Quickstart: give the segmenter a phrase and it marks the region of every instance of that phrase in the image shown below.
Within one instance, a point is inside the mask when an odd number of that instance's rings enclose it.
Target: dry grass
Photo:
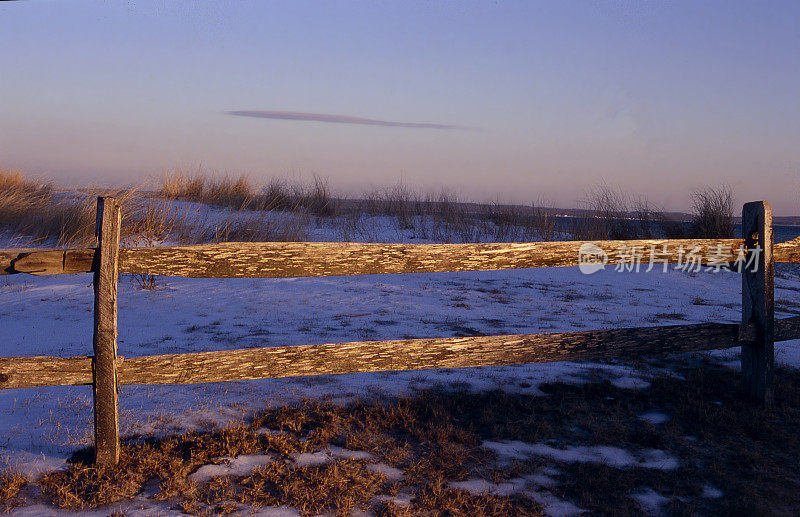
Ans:
[[[13,235],[25,235],[39,241],[52,241],[57,246],[83,245],[94,232],[94,208],[87,203],[81,203],[56,197],[51,185],[28,179],[18,171],[0,171],[0,229]]]
[[[208,176],[201,171],[191,172],[178,170],[165,174],[159,194],[167,198],[188,200],[240,210],[277,211],[339,217],[335,222],[344,240],[374,240],[363,214],[390,216],[398,229],[412,238],[443,242],[505,242],[550,241],[565,238],[566,233],[578,240],[612,240],[660,238],[712,238],[732,235],[731,192],[728,187],[708,188],[694,192],[692,198],[695,214],[692,225],[674,220],[643,198],[630,197],[620,190],[601,183],[590,190],[579,204],[583,214],[568,220],[572,226],[567,227],[552,215],[554,210],[546,204],[536,203],[529,207],[499,204],[482,205],[464,202],[451,192],[444,190],[437,194],[419,192],[402,183],[365,192],[360,200],[345,202],[333,201],[326,182],[316,176],[312,185],[291,185],[281,179],[273,179],[264,187],[256,189],[246,175],[237,178]]]
[[[373,509],[382,515],[439,515],[443,510],[455,515],[530,515],[535,505],[529,500],[472,495],[446,486],[449,479],[466,479],[472,468],[480,468],[491,455],[478,447],[480,441],[472,432],[455,427],[446,400],[434,394],[426,394],[417,399],[398,400],[388,404],[383,401],[362,401],[346,408],[322,402],[309,400],[296,405],[272,409],[247,425],[233,425],[212,433],[190,433],[158,440],[131,440],[124,445],[120,466],[112,469],[95,468],[86,462],[90,450],[73,459],[70,470],[46,474],[40,482],[44,492],[56,506],[75,510],[99,507],[130,498],[143,490],[148,481],[157,480],[159,489],[156,498],[170,501],[183,511],[195,514],[228,513],[242,504],[253,506],[292,506],[308,516],[328,512],[348,516],[354,508]],[[322,465],[294,466],[288,461],[297,453],[317,451],[331,444],[369,451],[377,458],[405,470],[406,480],[392,482],[368,467],[370,462],[364,460],[340,459]],[[221,457],[241,454],[271,454],[277,460],[245,476],[217,478],[196,485],[188,477],[194,470]],[[394,495],[403,490],[412,490],[418,500],[411,510],[376,499],[380,494]],[[266,426],[272,433],[259,433]]]
[[[123,201],[124,219],[123,242],[129,245],[145,245],[166,240],[182,243],[233,241],[296,241],[306,239],[312,216],[327,216],[343,240],[378,240],[379,234],[362,214],[391,216],[399,229],[412,238],[441,242],[517,242],[558,240],[569,234],[580,240],[632,239],[636,238],[725,237],[732,235],[731,190],[726,187],[696,191],[693,195],[695,218],[691,226],[672,220],[644,199],[630,199],[619,190],[602,184],[589,192],[583,202],[584,216],[573,218],[571,228],[564,228],[552,214],[553,209],[542,203],[528,207],[499,204],[481,205],[466,203],[451,192],[420,193],[402,184],[365,193],[363,199],[345,204],[332,198],[327,182],[316,176],[310,185],[291,184],[276,178],[261,188],[255,187],[246,175],[237,178],[208,176],[201,171],[191,172],[177,170],[164,175],[159,193],[163,199],[146,198],[133,190],[112,192]],[[68,196],[54,192],[51,185],[30,180],[19,172],[3,170],[0,174],[0,229],[11,235],[21,235],[60,247],[90,246],[94,244],[95,200],[90,196]],[[192,201],[239,211],[220,222],[201,217],[200,211],[166,202],[163,198]],[[241,214],[243,210],[251,211],[252,215]]]
[[[306,238],[307,216],[296,214],[267,220],[255,214],[248,216],[233,214],[223,218],[205,216],[199,209],[193,210],[176,206],[168,201],[139,195],[136,189],[97,192],[97,194],[116,196],[122,206],[122,245],[127,247],[155,245],[167,241],[190,244],[230,241],[297,241]],[[96,198],[92,195],[67,195],[54,192],[52,186],[28,179],[19,172],[0,172],[0,230],[16,236],[26,236],[29,242],[60,247],[89,247],[95,245]]]
[[[35,243],[45,243],[59,247],[84,247],[94,245],[94,235],[96,215],[96,198],[91,195],[68,194],[54,192],[52,185],[29,179],[18,172],[1,171],[0,176],[0,230],[27,237]],[[125,245],[164,239],[176,226],[175,213],[168,206],[137,197],[135,189],[101,192],[105,195],[112,195],[118,198],[123,207],[123,225],[122,240]]]
[[[23,499],[21,495],[22,490],[27,484],[27,479],[23,475],[8,469],[0,470],[0,512],[7,513],[12,509],[23,504]]]
[[[680,377],[657,378],[644,390],[621,389],[600,378],[585,385],[551,384],[541,386],[547,397],[495,391],[478,393],[430,389],[408,398],[355,401],[345,407],[313,400],[268,410],[247,424],[235,425],[210,433],[195,432],[154,440],[131,437],[124,445],[121,465],[116,469],[98,469],[84,462],[90,451],[73,459],[69,470],[47,474],[40,484],[56,506],[75,509],[92,508],[131,498],[153,480],[158,480],[156,496],[191,514],[223,513],[244,506],[292,506],[307,516],[325,512],[347,515],[355,508],[370,509],[380,515],[538,515],[542,508],[524,496],[475,495],[451,487],[450,482],[479,478],[496,483],[537,472],[542,467],[556,468],[554,494],[596,514],[640,515],[642,511],[630,496],[648,486],[668,499],[667,511],[679,514],[755,514],[796,513],[800,508],[800,466],[797,462],[800,438],[795,431],[800,423],[800,371],[778,371],[775,404],[770,409],[756,406],[738,397],[739,373],[708,364],[676,367]],[[548,442],[556,447],[610,445],[633,451],[659,448],[679,458],[680,466],[671,472],[645,468],[619,468],[597,463],[574,463],[534,456],[505,466],[480,444],[486,440],[518,440],[530,443]],[[239,454],[270,454],[275,461],[244,476],[230,476],[195,485],[188,476],[202,465]],[[340,459],[323,465],[297,467],[290,461],[295,453],[318,451],[330,446],[370,452],[375,460]],[[379,461],[403,471],[403,479],[391,481],[369,468],[370,461]],[[666,424],[652,425],[638,416],[655,409],[670,415]],[[722,497],[714,500],[701,495],[708,485],[722,489]],[[408,494],[412,505],[405,506],[386,500],[398,494]]]
[[[195,173],[178,169],[164,174],[159,192],[161,196],[171,199],[199,202],[214,206],[230,208],[237,210],[246,210],[301,212],[321,216],[330,216],[337,212],[336,201],[332,198],[327,182],[315,175],[311,184],[291,184],[276,178],[259,189],[254,187],[248,176],[242,175],[235,179],[228,176],[213,177],[198,169]]]

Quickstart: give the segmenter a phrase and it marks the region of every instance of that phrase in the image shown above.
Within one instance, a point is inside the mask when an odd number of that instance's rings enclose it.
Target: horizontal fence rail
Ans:
[[[752,325],[705,323],[573,332],[356,342],[272,347],[121,358],[117,357],[117,374],[121,385],[188,384],[315,375],[529,364],[560,361],[593,360],[660,355],[736,347],[756,339],[756,328]],[[91,357],[58,358],[54,357],[0,357],[0,389],[70,385],[90,385],[93,381]],[[800,316],[775,320],[775,342],[800,338]]]
[[[0,357],[0,389],[69,385],[92,385],[94,397],[96,461],[103,465],[116,465],[120,452],[117,385],[187,384],[314,375],[511,365],[573,360],[599,360],[742,347],[742,392],[763,403],[771,401],[775,342],[800,338],[800,316],[774,320],[774,262],[800,263],[800,239],[773,245],[771,207],[764,201],[746,203],[742,213],[743,239],[655,239],[618,241],[444,244],[408,244],[296,242],[231,243],[145,248],[119,248],[120,207],[114,198],[99,198],[97,217],[98,248],[75,249],[0,249],[0,275],[24,273],[34,275],[95,273],[94,356],[84,357]],[[580,265],[622,265],[632,270],[679,264],[692,267],[731,268],[742,276],[742,323],[710,323],[571,332],[315,344],[122,358],[117,355],[117,286],[119,273],[209,278],[302,277],[493,270]]]
[[[732,263],[741,257],[744,239],[689,239],[667,240],[647,240],[564,242],[453,244],[407,244],[296,242],[229,243],[153,248],[121,248],[119,252],[119,273],[129,273],[206,278],[301,277],[492,270],[545,267],[577,266],[582,245],[589,244],[596,246],[607,254],[607,265],[630,263],[632,249],[640,253],[642,262],[648,262],[652,258],[658,263],[685,263],[691,256],[707,266]],[[36,275],[48,275],[92,272],[96,269],[95,248],[59,250],[0,250],[0,274],[26,273]],[[774,245],[774,262],[800,262],[800,240]]]

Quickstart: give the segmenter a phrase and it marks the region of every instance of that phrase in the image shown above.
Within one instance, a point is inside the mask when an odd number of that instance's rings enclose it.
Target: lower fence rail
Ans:
[[[731,323],[694,324],[572,332],[355,342],[274,347],[134,357],[116,359],[118,383],[124,385],[162,385],[204,383],[313,375],[510,365],[582,360],[598,360],[660,355],[737,347],[756,340],[756,326]],[[91,385],[93,381],[93,357],[5,357],[0,359],[0,389],[70,385]],[[775,342],[800,338],[800,316],[775,320]]]

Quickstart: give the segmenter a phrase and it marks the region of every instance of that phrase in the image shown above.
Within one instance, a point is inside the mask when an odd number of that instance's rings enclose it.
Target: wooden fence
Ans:
[[[118,384],[182,384],[311,375],[523,364],[570,360],[592,360],[716,349],[742,346],[743,392],[766,404],[772,397],[774,341],[800,338],[800,317],[774,320],[773,262],[800,262],[800,239],[773,246],[771,209],[766,201],[747,203],[743,209],[743,239],[643,240],[589,242],[606,257],[606,264],[632,268],[640,259],[694,266],[735,268],[742,273],[742,324],[712,323],[572,332],[338,343],[121,358],[117,353],[117,285],[119,273],[198,277],[293,277],[488,270],[579,265],[582,242],[452,244],[294,243],[231,243],[155,248],[119,248],[121,209],[115,198],[98,198],[96,248],[62,250],[22,249],[0,250],[0,274],[25,273],[35,275],[94,273],[94,355],[86,357],[0,357],[0,389],[65,385],[93,385],[94,399],[96,462],[114,466],[119,458]]]

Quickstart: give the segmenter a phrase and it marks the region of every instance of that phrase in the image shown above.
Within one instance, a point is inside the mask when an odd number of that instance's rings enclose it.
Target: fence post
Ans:
[[[772,401],[774,357],[774,273],[772,212],[769,203],[765,201],[745,203],[742,213],[742,230],[747,250],[747,263],[742,265],[742,324],[754,323],[756,328],[756,341],[743,343],[741,359],[744,393],[757,401],[768,404]]]
[[[93,385],[96,464],[104,466],[113,466],[117,464],[120,454],[117,383],[116,361],[117,349],[117,299],[118,263],[121,217],[120,207],[116,199],[109,197],[99,197],[97,204],[96,235],[98,244],[94,275],[94,330],[93,335],[94,357],[94,381]]]

